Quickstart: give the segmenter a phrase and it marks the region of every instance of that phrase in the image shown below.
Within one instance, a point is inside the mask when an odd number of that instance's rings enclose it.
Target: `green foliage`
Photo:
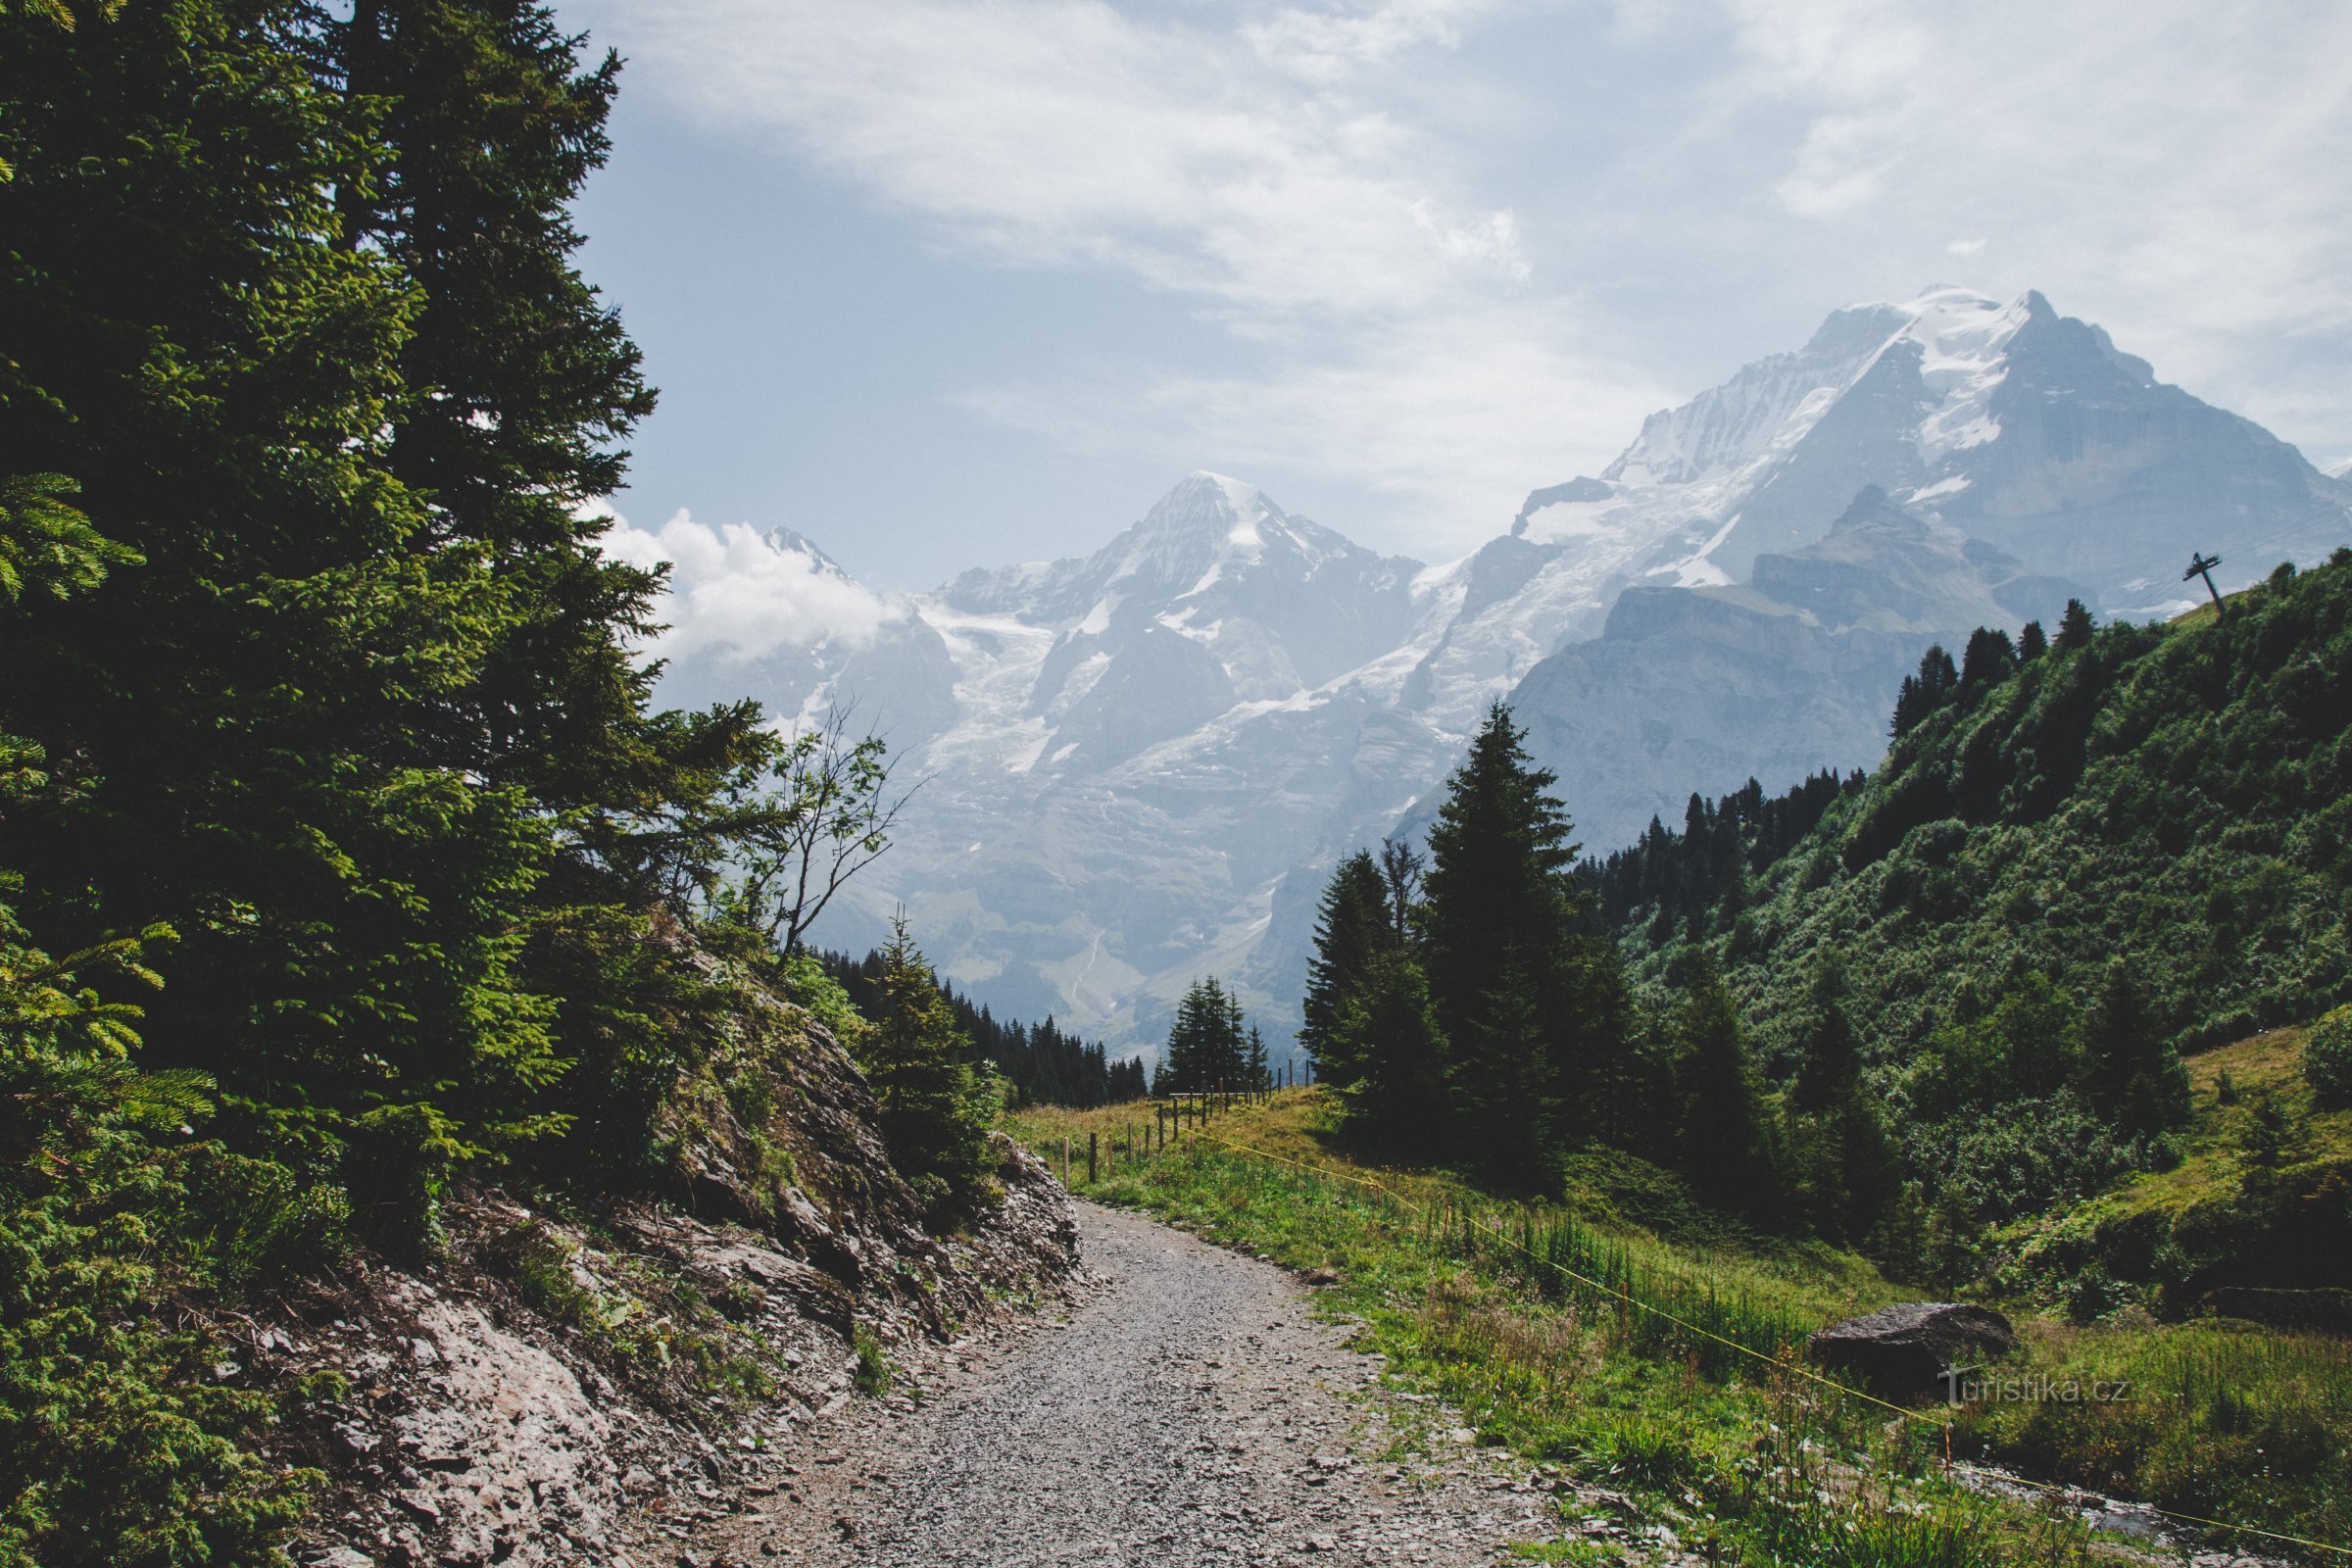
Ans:
[[[996,1196],[987,1137],[999,1109],[991,1084],[981,1080],[968,1064],[968,1045],[903,919],[895,922],[879,979],[870,1027],[852,1046],[874,1089],[882,1131],[894,1165],[906,1177],[936,1222],[968,1215]]]
[[[2303,1072],[2313,1092],[2322,1103],[2333,1107],[2352,1105],[2352,1004],[2335,1008],[2312,1026],[2305,1039]]]
[[[248,1445],[276,1412],[273,1399],[239,1384],[220,1347],[172,1306],[284,1267],[315,1266],[337,1250],[343,1213],[332,1190],[302,1189],[281,1165],[239,1157],[191,1132],[211,1112],[206,1082],[189,1074],[140,1075],[127,1064],[138,1008],[78,982],[108,968],[126,980],[151,979],[128,941],[56,962],[27,947],[0,905],[0,1099],[13,1112],[0,1129],[0,1563],[12,1568],[275,1562],[319,1477],[266,1466]]]
[[[589,498],[618,482],[613,441],[650,407],[631,347],[573,269],[568,202],[601,157],[614,63],[588,70],[544,6],[490,0],[357,7],[346,22],[292,0],[169,0],[72,32],[14,11],[0,17],[0,136],[18,172],[0,196],[14,263],[0,278],[0,472],[68,476],[0,482],[9,582],[64,551],[122,569],[68,599],[27,591],[0,623],[0,728],[54,761],[67,785],[0,818],[0,858],[22,872],[21,916],[53,949],[166,920],[180,933],[147,1027],[151,1062],[214,1075],[232,1139],[353,1188],[358,1221],[396,1250],[430,1244],[433,1202],[451,1168],[635,1118],[667,1064],[650,1045],[683,989],[638,956],[682,846],[671,829],[757,745],[755,712],[653,716],[632,642],[647,632],[658,577],[605,558]]]
[[[1452,776],[1429,835],[1430,864],[1415,921],[1438,1021],[1447,1045],[1447,1083],[1456,1124],[1450,1136],[1481,1149],[1494,1167],[1521,1180],[1543,1179],[1563,1146],[1586,1128],[1588,1105],[1582,1092],[1625,1048],[1628,1021],[1614,956],[1586,933],[1587,895],[1572,869],[1576,853],[1569,816],[1548,791],[1554,777],[1532,765],[1507,709],[1496,703]]]
[[[864,1325],[860,1324],[854,1329],[855,1365],[852,1376],[853,1387],[867,1397],[882,1397],[889,1393],[894,1383],[896,1369],[880,1343]]]
[[[2186,1070],[2150,1016],[2132,962],[2119,956],[2110,963],[2096,1002],[2084,1025],[2081,1074],[2083,1089],[2092,1105],[2125,1135],[2155,1135],[2185,1122],[2189,1108]]]
[[[1763,1142],[1760,1099],[1740,1019],[1730,997],[1712,966],[1702,964],[1689,987],[1678,1017],[1681,1163],[1703,1198],[1724,1210],[1770,1215],[1774,1190]]]
[[[1180,1001],[1163,1053],[1156,1088],[1159,1092],[1239,1092],[1262,1087],[1253,1074],[1250,1054],[1250,1032],[1239,998],[1226,990],[1221,981],[1213,975],[1195,982]]]
[[[1388,888],[1370,852],[1360,850],[1342,860],[1324,894],[1314,933],[1314,952],[1309,961],[1298,1041],[1313,1059],[1319,1079],[1340,1088],[1356,1082],[1364,1069],[1349,1042],[1338,1033],[1341,1010],[1363,986],[1375,956],[1401,943],[1392,913]]]
[[[1978,1227],[2083,1197],[2122,1175],[2163,1167],[2186,1110],[2179,1054],[2310,1016],[2352,991],[2352,553],[2237,595],[2227,618],[2097,629],[2077,606],[2043,655],[1923,715],[1894,742],[1881,773],[1833,799],[1810,833],[1771,855],[1744,854],[1759,838],[1744,814],[1734,854],[1717,849],[1717,815],[1595,871],[1623,947],[1644,986],[1663,987],[1701,950],[1715,957],[1774,1079],[1791,1077],[1815,1050],[1814,961],[1840,955],[1847,985],[1839,1004],[1859,1047],[1862,1082],[1893,1118],[1921,1231],[1937,1212]],[[1694,904],[1666,873],[1707,866],[1704,909],[1738,900],[1738,928],[1688,917]]]
[[[1410,952],[1393,944],[1370,955],[1330,1023],[1326,1049],[1348,1068],[1347,1077],[1334,1088],[1344,1098],[1349,1116],[1373,1142],[1396,1147],[1429,1147],[1432,1135],[1430,1107],[1443,1102],[1445,1065],[1448,1053],[1425,977]]]

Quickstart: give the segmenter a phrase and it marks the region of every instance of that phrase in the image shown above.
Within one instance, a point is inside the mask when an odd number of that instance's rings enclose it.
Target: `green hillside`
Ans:
[[[1589,871],[1637,981],[1656,995],[1711,955],[1740,1004],[1768,1079],[1792,1075],[1822,975],[1834,975],[1901,1154],[1907,1191],[1877,1250],[1899,1266],[1957,1283],[2013,1256],[2031,1217],[2103,1194],[2120,1182],[2188,1184],[2216,1137],[2209,1068],[2193,1113],[2186,1081],[2168,1059],[2314,1019],[2352,991],[2352,627],[2346,623],[2352,550],[2302,573],[2289,566],[2212,612],[2161,626],[2069,624],[2052,644],[1981,633],[1959,668],[1934,655],[1906,693],[1895,741],[1876,777],[1813,781],[1779,803],[1750,790],[1692,806],[1681,834],[1655,828],[1637,847]],[[2315,1262],[2261,1226],[2200,1241],[2141,1222],[2132,1246],[2040,1248],[2046,1266],[2014,1277],[2100,1309],[2135,1282],[2183,1306],[2217,1286],[2344,1286],[2343,1204],[2322,1226],[2334,1241]],[[2129,1092],[2095,1093],[2100,1030],[2146,1037],[2144,1080]],[[2292,1154],[2320,1131],[2300,1097],[2249,1086]],[[1800,808],[1814,825],[1791,839],[1785,821]]]

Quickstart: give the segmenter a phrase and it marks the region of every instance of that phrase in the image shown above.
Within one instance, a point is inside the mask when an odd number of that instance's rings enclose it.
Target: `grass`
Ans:
[[[1460,1408],[1480,1439],[1626,1492],[1712,1562],[1743,1565],[2074,1564],[2131,1549],[2092,1535],[2074,1514],[1984,1496],[1946,1477],[1941,1419],[1912,1420],[1806,1378],[1800,1348],[1813,1328],[1910,1295],[1848,1253],[1715,1240],[1722,1227],[1686,1223],[1675,1241],[1625,1222],[1619,1205],[1571,1177],[1571,1203],[1529,1203],[1483,1195],[1445,1170],[1366,1164],[1334,1136],[1320,1099],[1307,1090],[1214,1119],[1207,1138],[1160,1151],[1138,1107],[1015,1112],[1009,1130],[1059,1169],[1067,1138],[1075,1188],[1098,1200],[1135,1207],[1296,1268],[1336,1270],[1326,1308],[1354,1320],[1396,1377]],[[2258,1336],[2210,1324],[2163,1328],[2144,1318],[2089,1330],[2034,1319],[2017,1368],[2045,1376],[2128,1379],[2132,1400],[1971,1407],[1953,1428],[1960,1453],[1984,1452],[2032,1476],[2101,1486],[2185,1511],[2342,1541],[2344,1435],[2352,1426],[2341,1345],[2333,1360],[2292,1336]],[[1529,1561],[1601,1562],[1592,1543],[1569,1535],[1526,1544]],[[1097,1136],[1096,1179],[1085,1179],[1087,1134]],[[2246,1070],[2260,1083],[2269,1069],[2248,1054]]]

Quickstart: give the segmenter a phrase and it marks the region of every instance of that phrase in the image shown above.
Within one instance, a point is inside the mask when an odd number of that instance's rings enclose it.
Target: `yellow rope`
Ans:
[[[1894,1403],[1787,1360],[1779,1359],[1629,1295],[1631,1287],[1621,1282],[1620,1298],[1671,1324],[1763,1362],[1780,1371],[1790,1372],[1847,1396],[1942,1431],[1947,1471],[1950,1466],[1951,1420]],[[1355,1183],[1404,1205],[1410,1200],[1372,1178],[1320,1166],[1198,1131],[1195,1137],[1251,1157],[1292,1166],[1322,1178]],[[2146,1504],[2132,1505],[2169,1520],[2258,1536],[2273,1541],[2352,1556],[2352,1548],[2255,1527],[2207,1518]],[[1609,1287],[1537,1252],[1503,1231],[1499,1224],[1485,1224],[1479,1228],[1534,1261],[1585,1286],[1606,1293]],[[2051,1494],[2064,1494],[2077,1489],[2003,1473],[2002,1481]]]

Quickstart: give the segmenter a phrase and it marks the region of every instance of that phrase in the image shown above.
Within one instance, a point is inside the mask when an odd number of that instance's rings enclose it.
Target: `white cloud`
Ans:
[[[1904,0],[1204,0],[1180,6],[1083,0],[577,0],[633,62],[631,79],[723,133],[761,138],[913,219],[954,254],[995,266],[1102,269],[1197,302],[1206,351],[1102,367],[1027,366],[1022,322],[1006,321],[1004,366],[958,401],[1008,426],[1156,468],[1257,466],[1351,482],[1422,509],[1389,543],[1427,549],[1501,523],[1493,501],[1598,466],[1654,409],[1797,340],[1834,305],[1904,295],[1965,260],[1963,281],[2001,294],[2036,286],[2193,391],[2330,452],[2352,431],[2352,210],[2341,172],[2352,160],[2352,8],[2194,0],[2000,0],[1941,9]]]
[[[1452,37],[1448,17],[1469,7],[1427,0],[1350,13],[1279,9],[1235,31],[1134,19],[1101,0],[895,0],[887,6],[806,0],[645,0],[613,13],[608,28],[664,92],[719,125],[768,127],[800,152],[1004,261],[1047,264],[1104,263],[1243,311],[1310,314],[1414,309],[1456,288],[1525,275],[1508,214],[1453,199],[1443,175],[1443,151],[1338,85],[1357,70]]]
[[[651,641],[648,654],[668,660],[707,652],[722,659],[756,659],[786,648],[808,648],[827,641],[855,647],[869,641],[883,625],[906,616],[906,609],[856,582],[811,551],[785,539],[772,539],[740,522],[715,526],[699,522],[682,510],[656,531],[634,527],[616,514],[602,545],[613,558],[646,568],[670,563],[669,590],[659,612],[669,628]]]
[[[2004,283],[2041,287],[2061,309],[2100,319],[2168,377],[2260,417],[2288,417],[2310,371],[2282,374],[2281,341],[2352,328],[2352,213],[2342,170],[2352,163],[2352,9],[2268,0],[2227,9],[2181,0],[2058,6],[2003,0],[1963,8],[1927,8],[1891,0],[1721,0],[1720,14],[1739,62],[1719,85],[1747,104],[1796,110],[1801,128],[1773,189],[1815,238],[1866,258],[1901,256],[1913,235],[1959,230],[1999,237],[2006,267],[2031,270]],[[2336,374],[2325,398],[2352,423],[2352,391]],[[1982,240],[1951,243],[1951,255],[1975,255]]]
[[[1252,474],[1302,474],[1320,481],[1359,485],[1390,499],[1409,527],[1366,531],[1361,518],[1328,519],[1427,558],[1469,549],[1505,528],[1529,488],[1601,466],[1645,415],[1674,397],[1637,368],[1562,347],[1578,337],[1568,322],[1538,322],[1525,308],[1500,308],[1434,317],[1361,345],[1348,357],[1296,356],[1249,376],[1165,375],[1139,381],[1108,375],[1009,383],[973,393],[967,402],[996,420],[1096,454],[1148,453],[1163,466],[1205,465]]]

